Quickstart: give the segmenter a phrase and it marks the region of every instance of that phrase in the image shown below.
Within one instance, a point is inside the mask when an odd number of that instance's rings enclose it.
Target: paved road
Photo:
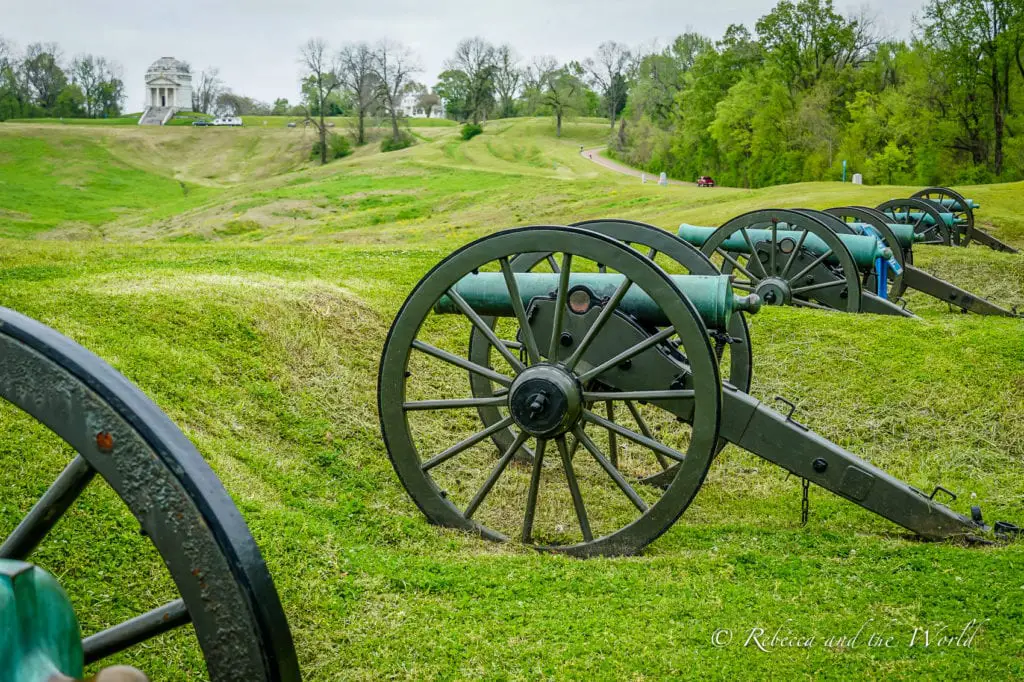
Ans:
[[[580,154],[585,158],[610,170],[638,178],[641,178],[644,172],[624,165],[600,155],[600,153],[606,147],[599,147],[583,150]],[[668,184],[684,186],[694,186],[694,183],[690,183],[669,179]],[[646,173],[647,182],[656,184],[658,180],[658,176],[650,173]]]

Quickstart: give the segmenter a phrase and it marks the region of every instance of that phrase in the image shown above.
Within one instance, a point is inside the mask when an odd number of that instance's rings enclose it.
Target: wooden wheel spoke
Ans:
[[[516,452],[525,442],[529,436],[524,432],[520,432],[516,438],[499,460],[493,469],[483,485],[474,496],[465,510],[464,514],[467,519],[471,518],[493,488],[494,485],[505,470]]]
[[[599,426],[603,427],[639,444],[678,462],[685,462],[685,455],[653,439],[634,432],[616,423],[609,421],[586,409],[583,415],[584,419]]]
[[[750,282],[759,282],[761,279],[752,274],[746,267],[740,264],[738,260],[722,248],[719,248],[715,250],[727,261],[747,277]]]
[[[834,251],[829,249],[819,256],[796,275],[786,281],[791,285],[795,285],[795,283],[814,268],[824,262],[828,258],[833,255]]]
[[[507,257],[501,257],[499,262],[510,296],[513,309],[515,313],[530,363],[535,364],[541,361],[539,349],[525,309],[520,296],[519,288]]]
[[[583,392],[583,400],[592,402],[621,400],[636,401],[647,401],[693,399],[696,391],[689,389],[668,389],[666,390],[636,391],[608,392]]]
[[[538,439],[536,452],[534,457],[530,483],[527,498],[521,539],[522,543],[530,543],[532,539],[532,532],[538,495],[541,479],[542,467],[547,441],[543,439]]]
[[[801,234],[793,250],[790,254],[785,265],[780,274],[781,277],[785,278],[790,271],[798,255],[799,254],[809,232],[805,230]]]
[[[804,294],[809,292],[818,291],[839,286],[843,286],[846,284],[845,280],[833,280],[835,281],[825,282],[794,288],[791,292],[793,295]]]
[[[636,406],[632,401],[626,401],[626,405],[643,436],[653,441],[656,440],[648,426]],[[671,466],[668,459],[661,453],[657,451],[653,451],[656,458],[664,470]]]
[[[465,316],[469,318],[472,323],[488,340],[508,362],[515,372],[521,372],[525,367],[521,361],[513,355],[503,341],[499,339],[493,330],[453,287],[448,290],[447,294]]]
[[[132,646],[144,642],[165,632],[190,623],[191,619],[183,600],[179,598],[160,607],[83,639],[82,644],[86,666],[87,665],[125,650]]]
[[[803,307],[829,311],[834,309],[829,307],[815,303],[805,300],[796,298],[792,300],[795,307]]]
[[[568,370],[572,370],[608,321],[623,298],[633,284],[630,279],[625,278],[608,301],[602,308],[597,318],[587,331],[571,355],[564,363]]]
[[[567,449],[565,436],[556,439],[556,443],[562,462],[578,522],[585,542],[593,541],[593,537],[586,511],[572,464],[572,459]]]
[[[750,262],[755,262],[761,274],[762,278],[767,278],[768,274],[760,260],[756,251],[752,240],[746,228],[744,227],[739,229],[750,251],[749,250],[750,256],[748,259],[748,266]]]
[[[564,253],[563,256],[556,297],[551,337],[549,347],[548,360],[552,362],[556,361],[561,336],[567,299],[568,285],[571,272],[572,253]]]
[[[79,454],[73,459],[0,546],[0,559],[25,560],[40,543],[78,498],[96,474],[96,470]]]
[[[584,385],[602,374],[611,368],[641,353],[651,347],[666,340],[675,334],[675,328],[670,326],[647,338],[586,372],[579,377],[580,383]]]
[[[510,386],[513,379],[490,368],[483,366],[417,339],[411,344],[414,348],[443,361],[489,379],[504,386]]]
[[[439,410],[500,406],[508,402],[503,392],[502,395],[495,395],[490,397],[474,398],[441,399],[433,400],[411,401],[403,403],[403,409],[410,411]]]
[[[646,512],[648,508],[647,504],[636,492],[622,476],[620,472],[610,463],[597,446],[578,426],[574,431],[574,435],[578,438],[598,463],[608,474],[619,488],[641,513]]]
[[[482,430],[454,445],[423,463],[420,468],[425,472],[430,470],[498,432],[512,425],[514,420],[510,417],[506,418]]]
[[[609,440],[609,455],[611,464],[618,469],[619,462],[617,438],[615,432],[609,432],[608,436]],[[605,401],[606,415],[609,421],[615,422],[614,405],[613,401]]]

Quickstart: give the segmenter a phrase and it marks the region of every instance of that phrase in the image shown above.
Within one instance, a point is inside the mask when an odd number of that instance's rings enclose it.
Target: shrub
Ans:
[[[406,148],[414,144],[414,138],[409,134],[402,131],[397,139],[392,136],[387,136],[382,140],[380,148],[382,152],[388,152],[395,151]]]
[[[336,133],[330,133],[327,138],[327,152],[328,159],[335,159],[344,157],[352,153],[351,146],[347,137]],[[314,144],[311,153],[311,159],[318,159],[320,156],[320,142],[318,139]]]
[[[461,134],[462,140],[469,140],[483,132],[482,125],[466,123],[462,128]]]

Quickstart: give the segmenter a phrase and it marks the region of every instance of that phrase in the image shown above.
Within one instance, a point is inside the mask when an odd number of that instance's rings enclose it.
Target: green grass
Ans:
[[[111,125],[115,126],[124,125],[137,125],[142,113],[125,114],[119,117],[103,118],[42,118],[10,119],[0,123],[17,124],[50,124],[73,125],[104,126]]]
[[[493,544],[427,525],[391,471],[378,429],[375,406],[376,363],[391,319],[418,278],[458,244],[504,227],[617,214],[669,227],[681,222],[713,224],[754,207],[877,202],[908,191],[822,183],[752,191],[649,186],[605,171],[578,156],[578,146],[604,143],[608,125],[571,121],[557,141],[550,120],[489,121],[483,135],[462,143],[456,129],[439,129],[410,149],[381,156],[369,147],[324,168],[288,157],[301,151],[293,131],[147,130],[121,134],[89,128],[55,135],[37,126],[0,126],[0,234],[4,234],[0,302],[57,328],[105,358],[148,393],[201,449],[241,509],[274,573],[307,679],[426,679],[901,678],[1000,679],[1024,676],[1021,654],[1024,544],[985,548],[917,542],[895,526],[819,489],[812,489],[809,525],[799,526],[799,481],[731,446],[719,457],[690,511],[639,558],[576,561]],[[955,510],[980,502],[988,519],[1024,520],[1024,325],[1021,321],[956,315],[916,293],[907,299],[922,321],[769,308],[751,320],[756,352],[753,394],[768,403],[781,394],[799,403],[798,420],[923,490],[940,483],[960,494]],[[95,484],[34,559],[62,577],[88,632],[153,607],[173,596],[162,569],[119,500]],[[0,538],[68,461],[67,450],[23,415],[2,407]],[[918,265],[1005,305],[1024,304],[1024,257],[975,248],[919,250]],[[156,679],[203,679],[201,658],[190,634],[181,630],[129,658]],[[1024,247],[1020,184],[969,188],[988,230]],[[973,618],[985,623],[970,648],[907,647],[913,628],[961,628]],[[819,638],[810,649],[780,647],[766,654],[742,642],[756,628]],[[852,635],[865,626],[857,646],[825,647],[828,636]],[[734,632],[730,646],[715,647],[711,635],[723,627]],[[893,636],[892,648],[865,646],[871,633]],[[75,220],[90,225],[69,241]],[[178,177],[195,181],[184,195]]]

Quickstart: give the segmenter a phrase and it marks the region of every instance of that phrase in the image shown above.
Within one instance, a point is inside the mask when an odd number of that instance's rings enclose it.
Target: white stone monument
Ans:
[[[154,62],[148,69],[145,76],[146,86],[145,111],[139,122],[140,125],[162,125],[177,111],[190,111],[192,107],[192,76],[188,65],[172,57],[163,57]]]
[[[863,177],[861,173],[857,173],[852,176],[852,183],[858,185],[863,185]]]
[[[662,186],[667,186],[668,184],[667,173],[665,172],[661,172],[660,175],[659,179],[658,184]]]

